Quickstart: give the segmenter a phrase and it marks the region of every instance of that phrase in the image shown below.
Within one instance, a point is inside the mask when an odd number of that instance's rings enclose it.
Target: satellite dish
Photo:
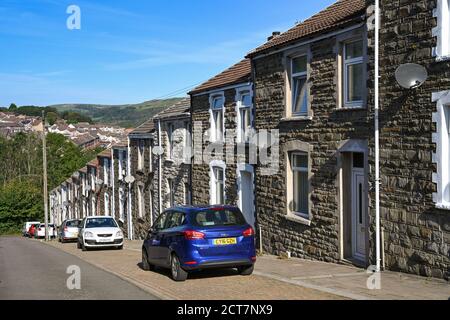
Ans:
[[[135,183],[134,182],[135,180],[134,176],[129,175],[125,177],[125,182],[129,184]]]
[[[399,85],[404,88],[409,89],[415,89],[419,87],[427,80],[428,76],[427,70],[422,66],[417,64],[411,63],[406,63],[408,64],[403,64],[399,66],[395,72],[395,77]]]

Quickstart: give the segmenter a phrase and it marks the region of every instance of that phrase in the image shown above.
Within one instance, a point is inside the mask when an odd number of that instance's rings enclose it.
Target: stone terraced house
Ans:
[[[111,210],[130,239],[142,238],[161,211],[175,205],[227,204],[239,206],[247,219],[256,229],[257,247],[266,253],[369,267],[376,264],[374,100],[375,52],[373,0],[341,0],[283,33],[275,32],[266,42],[249,53],[243,60],[189,92],[190,97],[147,121],[128,135],[128,144],[113,147],[111,166],[112,197]],[[380,175],[381,263],[385,269],[448,279],[450,272],[450,0],[381,0],[380,45],[380,100]],[[79,176],[71,179],[81,190],[81,217],[98,213],[95,184],[105,157],[100,157],[79,170]],[[396,68],[407,63],[415,63],[427,68],[428,78],[421,87],[404,89],[396,82]],[[51,191],[51,209],[56,222],[68,216],[68,181]],[[262,161],[268,156],[278,162]],[[272,132],[270,139],[262,132]]]
[[[128,160],[127,171],[127,175],[135,178],[129,187],[129,204],[128,209],[132,211],[129,212],[128,227],[128,236],[132,239],[139,239],[146,236],[154,218],[154,213],[155,201],[154,197],[158,187],[158,183],[154,173],[155,159],[152,150],[154,142],[155,129],[153,119],[149,119],[141,125],[128,134],[129,141],[128,152],[130,156]]]
[[[254,115],[253,104],[253,89],[251,79],[251,65],[249,59],[245,59],[236,64],[197,87],[190,92],[191,100],[191,114],[193,130],[193,142],[194,148],[192,170],[192,200],[194,204],[223,204],[236,205],[240,207],[248,221],[254,225],[255,220],[254,211],[254,166],[250,164],[248,155],[251,129],[253,128]]]
[[[129,211],[128,207],[129,197],[128,199],[129,185],[125,182],[125,178],[127,175],[128,149],[128,145],[127,141],[121,141],[113,144],[112,148],[113,152],[112,164],[112,213],[124,233],[125,237],[128,237],[128,223]]]
[[[153,157],[157,160],[153,169],[158,180],[159,189],[153,191],[155,203],[161,203],[161,207],[158,211],[181,205],[187,205],[191,204],[191,183],[190,179],[191,165],[191,161],[190,152],[192,143],[191,142],[190,100],[187,97],[174,105],[159,113],[154,117],[155,133],[155,145],[161,147],[163,152]],[[159,193],[162,198],[156,199]]]

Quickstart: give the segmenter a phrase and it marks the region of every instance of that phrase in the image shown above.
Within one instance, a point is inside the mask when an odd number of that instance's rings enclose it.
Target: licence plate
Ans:
[[[98,239],[98,242],[103,242],[101,243],[107,242],[111,242],[111,239]]]
[[[215,244],[213,245],[230,245],[238,243],[236,238],[222,238],[220,239],[214,239],[213,243]]]

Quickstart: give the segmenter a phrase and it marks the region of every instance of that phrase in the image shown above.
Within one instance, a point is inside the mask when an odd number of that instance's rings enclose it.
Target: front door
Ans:
[[[352,175],[351,179],[352,183],[352,236],[352,251],[353,257],[364,262],[366,259],[366,200],[365,176],[364,169],[364,154],[360,153],[354,153],[353,156]]]
[[[240,208],[247,222],[254,227],[255,222],[254,211],[253,186],[252,173],[248,171],[240,171],[240,200],[239,202]]]

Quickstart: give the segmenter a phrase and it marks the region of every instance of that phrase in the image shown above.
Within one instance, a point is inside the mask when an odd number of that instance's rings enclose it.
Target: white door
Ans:
[[[352,247],[353,257],[361,260],[365,261],[366,249],[366,216],[365,212],[366,204],[365,179],[364,173],[364,169],[358,168],[353,168],[352,175],[352,243]]]
[[[240,171],[240,177],[239,196],[240,200],[239,201],[239,206],[244,215],[247,222],[254,227],[255,223],[254,210],[254,201],[253,184],[252,173],[248,171]]]

